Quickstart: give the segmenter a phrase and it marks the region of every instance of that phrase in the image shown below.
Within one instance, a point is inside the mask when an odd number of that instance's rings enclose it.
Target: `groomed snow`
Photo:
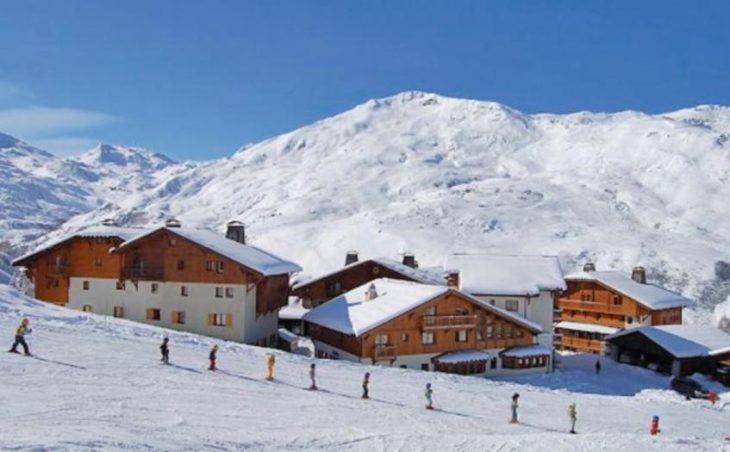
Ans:
[[[447,257],[444,267],[446,271],[459,270],[459,287],[462,291],[477,295],[524,295],[534,296],[543,291],[562,290],[566,288],[560,263],[556,256],[507,255],[474,254],[452,254]]]
[[[625,295],[633,299],[651,309],[665,309],[679,307],[685,307],[692,304],[691,300],[677,293],[649,283],[643,284],[635,281],[628,276],[620,272],[614,271],[596,271],[594,272],[579,272],[565,276],[565,280],[588,281],[596,281]]]
[[[601,376],[593,374],[594,355],[584,362],[567,356],[555,374],[526,375],[501,381],[393,368],[363,366],[341,361],[317,360],[319,392],[305,390],[310,359],[276,351],[275,382],[264,382],[266,349],[217,341],[221,347],[216,374],[205,370],[212,339],[44,305],[0,285],[0,328],[7,342],[22,316],[30,316],[33,329],[30,339],[38,360],[0,352],[0,392],[4,413],[0,418],[0,448],[14,450],[133,450],[364,451],[574,451],[718,451],[724,447],[723,437],[729,433],[727,393],[720,393],[721,402],[714,410],[704,401],[687,401],[667,389],[669,378],[633,366],[617,365],[605,359]],[[520,425],[508,425],[510,395],[520,392]],[[170,335],[171,366],[160,365],[158,348],[162,334]],[[577,436],[568,434],[567,406],[574,401],[578,410]],[[438,411],[424,410],[423,387],[428,382],[432,384]],[[370,371],[370,401],[359,399],[363,372]],[[652,438],[647,432],[652,415],[661,416],[661,434]]]
[[[577,331],[605,334],[612,334],[616,333],[620,329],[606,326],[586,323],[575,322],[565,321],[561,321],[554,326],[557,328],[562,328]]]

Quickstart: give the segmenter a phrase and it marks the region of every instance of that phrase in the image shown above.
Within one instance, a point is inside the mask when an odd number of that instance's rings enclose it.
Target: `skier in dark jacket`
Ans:
[[[169,338],[164,336],[162,344],[160,345],[160,349],[162,357],[161,361],[165,364],[169,364],[169,345],[168,347]]]
[[[14,342],[9,352],[15,353],[19,353],[17,350],[17,346],[20,345],[23,347],[25,355],[31,355],[27,342],[25,340],[25,335],[31,332],[30,326],[29,328],[30,321],[28,318],[24,318],[21,323],[16,329]]]
[[[216,369],[216,361],[217,357],[218,345],[213,345],[210,352],[209,357],[209,366],[208,370],[213,371],[217,370]]]
[[[427,383],[426,388],[424,394],[425,397],[427,402],[426,409],[431,410],[433,410],[433,391],[431,385],[431,383]]]
[[[596,360],[595,366],[595,370],[596,374],[600,374],[601,370],[601,365],[600,358]]]
[[[514,393],[512,397],[511,410],[511,418],[510,423],[518,423],[518,409],[519,405],[518,401],[520,397],[518,393]]]
[[[316,384],[316,367],[315,363],[311,363],[309,373],[309,375],[311,383],[309,389],[312,390],[317,390],[318,388]]]
[[[370,373],[366,372],[363,379],[362,386],[363,391],[362,398],[365,399],[369,399],[369,387],[368,389],[369,383]]]

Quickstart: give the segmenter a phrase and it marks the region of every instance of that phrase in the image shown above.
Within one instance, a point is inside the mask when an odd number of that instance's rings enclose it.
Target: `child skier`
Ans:
[[[313,362],[310,366],[309,375],[311,382],[311,384],[309,388],[311,390],[317,390],[318,388],[316,384],[316,366]]]
[[[519,395],[518,393],[514,393],[512,397],[511,410],[512,417],[511,418],[510,423],[518,423],[518,409],[519,405],[518,403]]]
[[[168,347],[169,338],[164,336],[162,344],[160,346],[161,355],[162,355],[161,361],[165,364],[169,364],[169,345]]]
[[[369,399],[369,394],[368,390],[370,373],[366,372],[363,379],[362,386],[363,391],[362,398],[365,399]]]
[[[273,376],[275,361],[275,357],[274,353],[268,353],[266,358],[266,362],[267,372],[266,380],[271,381],[275,378]]]
[[[213,371],[217,370],[216,369],[216,362],[218,347],[218,345],[213,345],[209,355],[209,366],[208,370]]]
[[[577,420],[576,405],[575,403],[571,403],[568,408],[568,414],[571,425],[571,428],[570,433],[574,434],[576,433],[575,428],[576,422]]]
[[[30,320],[27,318],[23,318],[20,325],[16,329],[14,342],[9,352],[15,353],[19,353],[17,350],[17,346],[20,345],[23,347],[25,355],[30,356],[31,354],[27,343],[25,340],[25,335],[31,333],[32,330],[29,328]]]
[[[431,386],[431,382],[426,384],[426,389],[424,395],[426,399],[427,402],[426,409],[431,410],[433,410],[433,391]]]

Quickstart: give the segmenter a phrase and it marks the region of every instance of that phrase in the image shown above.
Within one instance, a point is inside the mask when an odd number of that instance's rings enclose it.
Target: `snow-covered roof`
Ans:
[[[612,334],[616,333],[620,329],[607,326],[594,324],[575,322],[565,321],[561,321],[554,326],[557,328],[561,328],[576,331],[604,334]]]
[[[214,252],[230,259],[264,276],[285,274],[297,272],[303,270],[299,265],[254,246],[243,244],[227,238],[223,235],[212,231],[198,229],[161,227],[138,235],[121,244],[117,249],[122,250],[143,239],[163,230],[178,235]]]
[[[43,253],[76,237],[91,238],[103,237],[106,238],[119,238],[125,241],[130,239],[140,234],[149,231],[145,229],[135,228],[125,228],[114,226],[96,226],[75,232],[58,240],[56,240],[46,244],[32,252],[15,259],[12,264],[17,265],[30,258]]]
[[[446,282],[441,273],[419,269],[415,269],[390,258],[384,257],[375,258],[358,261],[316,277],[297,282],[291,288],[295,290],[308,285],[322,280],[336,274],[370,262],[374,262],[384,267],[408,277],[415,281],[425,284],[440,285],[446,285]]]
[[[304,320],[344,334],[358,336],[399,316],[437,297],[455,289],[439,285],[429,285],[408,281],[382,278],[364,284],[313,309],[303,316]],[[477,305],[502,317],[524,326],[535,332],[542,332],[540,325],[513,313],[492,305],[465,293],[459,293]],[[371,284],[375,286],[378,295],[374,300],[365,301],[365,293]]]
[[[289,297],[289,302],[287,306],[285,306],[279,310],[278,315],[279,319],[288,320],[301,320],[306,313],[310,311],[310,309],[304,307],[302,301],[299,297]]]
[[[643,284],[636,281],[621,272],[613,271],[594,271],[592,272],[580,272],[568,275],[564,278],[567,280],[578,281],[590,281],[597,282],[635,300],[646,307],[653,310],[689,306],[693,301],[677,293],[649,283]]]
[[[554,256],[516,255],[464,254],[453,254],[447,257],[444,268],[448,271],[459,270],[459,288],[463,291],[478,295],[538,295],[542,291],[562,290],[566,288],[562,270],[558,258]]]
[[[303,338],[284,328],[280,328],[277,330],[278,336],[278,337],[290,344],[293,342],[301,340]]]
[[[712,327],[691,325],[667,325],[663,326],[645,326],[638,328],[623,330],[605,338],[609,340],[622,337],[626,335],[638,333],[643,335],[677,358],[699,357],[724,353],[730,349],[730,336],[716,328]]]
[[[474,349],[470,349],[468,350],[462,350],[444,353],[433,358],[432,359],[433,362],[444,363],[454,363],[452,364],[474,361],[487,361],[491,359],[491,356],[488,352]]]
[[[500,352],[500,356],[503,356],[519,358],[538,356],[551,355],[553,350],[541,344],[532,344],[525,346],[518,346],[512,347]]]

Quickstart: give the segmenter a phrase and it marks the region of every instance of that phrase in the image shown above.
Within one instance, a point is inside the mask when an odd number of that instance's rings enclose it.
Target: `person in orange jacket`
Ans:
[[[274,379],[273,372],[274,374],[275,356],[273,352],[267,354],[266,360],[267,374],[266,379],[270,381]]]

